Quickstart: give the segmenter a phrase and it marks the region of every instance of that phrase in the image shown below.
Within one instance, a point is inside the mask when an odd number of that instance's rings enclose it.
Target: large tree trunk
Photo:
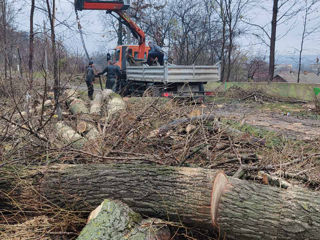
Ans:
[[[135,211],[143,215],[161,218],[172,221],[180,221],[187,225],[194,226],[212,231],[216,227],[220,228],[220,233],[226,234],[228,239],[318,239],[320,234],[320,193],[297,189],[285,190],[226,177],[223,173],[199,168],[181,168],[134,163],[136,164],[84,165],[55,165],[47,168],[21,170],[21,169],[1,170],[0,185],[1,192],[10,192],[9,196],[22,204],[21,208],[25,207],[29,208],[34,205],[35,194],[30,185],[47,200],[64,208],[90,211],[104,199],[118,199],[125,203]],[[0,208],[7,206],[8,202],[6,195],[0,195]],[[14,173],[18,173],[20,180],[18,184]],[[26,184],[21,184],[22,180]]]

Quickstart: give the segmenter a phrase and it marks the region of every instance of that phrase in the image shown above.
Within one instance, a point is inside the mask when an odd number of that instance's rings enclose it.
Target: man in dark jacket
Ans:
[[[93,84],[95,77],[95,71],[93,67],[93,61],[90,61],[88,66],[86,70],[86,82],[88,89],[88,96],[90,100],[93,100],[94,87]]]
[[[119,83],[121,73],[120,71],[120,67],[114,64],[116,63],[109,61],[107,66],[102,72],[98,73],[99,76],[104,74],[107,73],[106,86],[107,89],[111,89],[112,91],[117,92],[119,91],[119,87],[120,81]]]
[[[150,48],[148,55],[147,64],[151,67],[156,59],[162,67],[164,64],[164,53],[160,47],[153,42],[151,40],[148,44]]]

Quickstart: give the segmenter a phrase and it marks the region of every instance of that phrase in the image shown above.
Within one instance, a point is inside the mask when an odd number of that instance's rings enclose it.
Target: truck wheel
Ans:
[[[201,95],[204,95],[204,85],[205,84],[201,83],[199,85],[199,91]]]
[[[152,86],[147,89],[146,90],[143,95],[145,96],[158,97],[160,96],[160,90],[159,88],[155,86]]]

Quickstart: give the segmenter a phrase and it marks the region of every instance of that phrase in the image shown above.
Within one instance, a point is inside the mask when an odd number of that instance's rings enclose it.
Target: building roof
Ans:
[[[300,83],[313,84],[320,84],[320,76],[312,72],[301,72],[300,77]],[[282,78],[285,81],[291,83],[297,83],[298,75],[298,73],[294,72],[288,73],[290,72],[279,72],[275,77],[275,78],[278,77]]]

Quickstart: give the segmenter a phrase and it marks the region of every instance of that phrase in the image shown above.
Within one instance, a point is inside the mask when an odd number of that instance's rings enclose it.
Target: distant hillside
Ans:
[[[290,64],[292,65],[294,70],[298,68],[298,64],[299,56],[297,55],[280,55],[276,57],[276,64]],[[319,57],[320,59],[320,52],[319,55],[306,55],[302,57],[302,64],[303,70],[309,70],[309,66],[316,63],[316,58]]]

